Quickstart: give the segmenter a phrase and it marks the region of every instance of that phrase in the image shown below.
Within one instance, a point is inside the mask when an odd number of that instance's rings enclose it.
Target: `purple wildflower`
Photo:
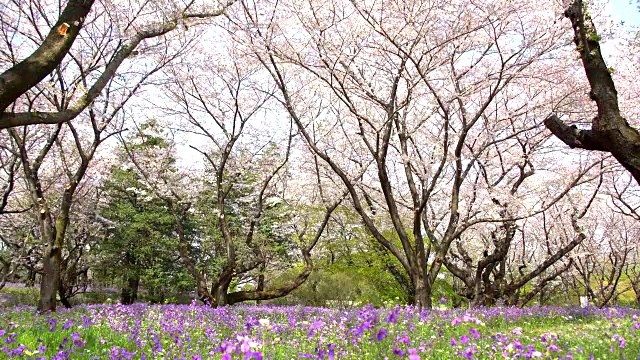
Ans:
[[[470,339],[470,337],[466,335],[462,335],[464,336],[461,336],[459,340],[462,345],[463,343],[463,345],[468,343]]]

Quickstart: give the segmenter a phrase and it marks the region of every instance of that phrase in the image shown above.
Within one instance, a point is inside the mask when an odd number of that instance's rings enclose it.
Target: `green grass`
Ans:
[[[378,309],[369,308],[346,310],[293,307],[235,307],[219,309],[189,306],[84,306],[43,316],[35,315],[33,307],[1,310],[0,331],[7,331],[1,337],[9,349],[16,349],[22,344],[30,349],[15,358],[36,358],[34,354],[40,346],[46,346],[37,355],[49,359],[62,354],[72,359],[124,359],[129,355],[138,360],[144,353],[147,359],[164,358],[168,359],[201,357],[220,359],[223,351],[228,350],[233,359],[244,359],[251,350],[269,359],[297,359],[303,355],[328,359],[330,349],[334,349],[336,359],[353,359],[408,358],[410,350],[423,359],[447,359],[470,356],[481,359],[514,359],[527,357],[553,359],[635,359],[640,352],[640,323],[636,309],[589,310],[557,308],[457,310],[435,311],[419,314],[412,308]],[[398,312],[395,320],[389,317],[392,311]],[[126,350],[127,356],[114,354]],[[16,355],[5,350],[5,356]]]

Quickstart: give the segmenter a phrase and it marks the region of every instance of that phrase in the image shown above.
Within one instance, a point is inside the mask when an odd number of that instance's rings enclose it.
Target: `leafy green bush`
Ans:
[[[8,307],[22,305],[34,306],[37,305],[39,298],[39,288],[35,287],[15,287],[7,286],[0,290],[0,307]]]

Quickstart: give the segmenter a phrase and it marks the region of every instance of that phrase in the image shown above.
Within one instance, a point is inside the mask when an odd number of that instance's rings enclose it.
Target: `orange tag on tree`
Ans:
[[[59,34],[63,36],[67,34],[67,30],[69,29],[70,25],[66,23],[62,23],[59,28]]]

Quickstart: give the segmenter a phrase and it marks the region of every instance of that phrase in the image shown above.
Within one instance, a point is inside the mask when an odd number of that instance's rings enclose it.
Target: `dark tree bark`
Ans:
[[[631,285],[635,295],[636,303],[637,306],[640,306],[640,281],[637,279],[631,281]]]
[[[140,278],[136,271],[131,269],[131,266],[134,266],[136,262],[134,255],[128,251],[124,256],[124,265],[128,270],[126,276],[126,283],[122,285],[121,292],[121,304],[126,305],[131,305],[136,301],[137,297],[140,280]]]
[[[569,126],[564,123],[554,114],[545,120],[545,126],[557,137],[572,148],[609,152],[630,172],[636,181],[640,184],[640,133],[630,125],[622,116],[619,108],[616,88],[610,72],[603,58],[596,29],[589,15],[585,14],[583,0],[574,0],[571,6],[565,11],[564,16],[571,20],[574,33],[574,42],[580,55],[587,78],[591,87],[590,96],[596,103],[598,111],[596,116],[592,119],[591,129],[579,129],[575,126]]]
[[[11,103],[38,83],[55,69],[61,62],[73,44],[95,0],[69,0],[57,21],[51,29],[43,42],[33,54],[11,68],[0,74],[0,114],[4,112]],[[0,123],[5,123],[1,119]]]
[[[68,309],[72,308],[72,306],[69,300],[69,297],[67,296],[68,290],[61,281],[61,284],[58,290],[58,296],[60,297],[60,301],[65,308]]]
[[[129,277],[126,285],[122,288],[121,297],[121,304],[126,305],[130,305],[134,303],[137,299],[138,295],[138,290],[140,281],[139,277],[134,274],[130,274],[133,275]]]
[[[56,293],[60,287],[61,281],[61,272],[62,250],[65,240],[66,230],[69,224],[69,214],[73,199],[74,194],[78,184],[78,180],[71,183],[65,190],[55,221],[52,221],[53,216],[48,208],[41,205],[41,228],[44,228],[43,237],[46,247],[43,259],[44,271],[41,282],[40,293],[40,298],[38,308],[39,312],[56,311]],[[75,178],[80,179],[83,177],[88,165],[88,160],[79,167]],[[33,173],[34,188],[40,188],[40,182],[37,175]],[[40,189],[32,193],[44,193]]]

